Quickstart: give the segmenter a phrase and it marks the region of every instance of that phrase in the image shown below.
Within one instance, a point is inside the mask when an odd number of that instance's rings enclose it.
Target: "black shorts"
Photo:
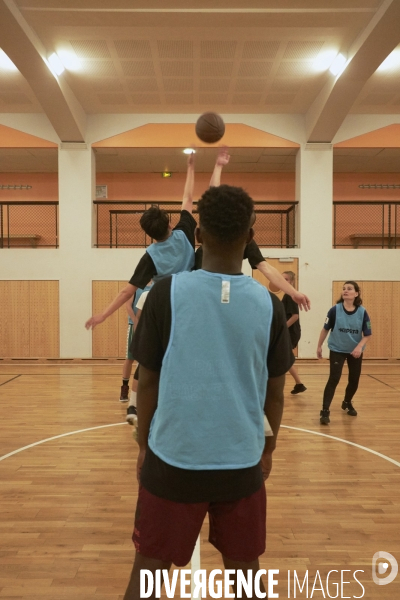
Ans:
[[[133,378],[138,381],[139,379],[139,369],[140,365],[138,364],[134,374],[134,377]]]

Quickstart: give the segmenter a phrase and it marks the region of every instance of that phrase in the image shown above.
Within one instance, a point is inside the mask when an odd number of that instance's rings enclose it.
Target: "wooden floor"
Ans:
[[[38,444],[0,460],[0,600],[112,600],[122,599],[134,556],[131,535],[137,492],[135,473],[137,447],[132,438],[132,430],[124,421],[126,406],[118,403],[121,365],[76,365],[4,364],[0,366],[0,458],[32,444]],[[326,593],[314,591],[313,598],[327,597],[326,576],[329,571],[347,569],[343,594],[338,597],[361,597],[362,589],[353,579],[352,572],[361,569],[357,576],[365,588],[364,598],[394,600],[400,599],[400,575],[390,585],[378,586],[371,582],[371,557],[378,551],[390,552],[400,563],[400,364],[365,362],[359,390],[354,403],[359,413],[357,418],[348,417],[340,408],[345,382],[343,377],[331,408],[331,425],[325,428],[318,423],[322,392],[327,379],[328,365],[324,363],[297,363],[307,391],[297,397],[289,394],[293,381],[287,376],[284,418],[274,462],[273,472],[268,483],[268,549],[261,559],[262,569],[280,569],[278,590],[280,598],[287,598],[287,571],[309,574],[309,595],[318,570]],[[203,569],[221,568],[218,552],[207,542],[207,525],[202,530],[201,553]],[[339,581],[337,573],[331,573],[330,595],[335,598],[335,582]],[[296,598],[307,598],[304,589]],[[391,462],[367,449],[391,458]]]

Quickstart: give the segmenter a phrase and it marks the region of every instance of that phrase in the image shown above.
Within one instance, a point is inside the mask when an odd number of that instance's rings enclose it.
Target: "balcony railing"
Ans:
[[[400,248],[400,201],[333,201],[333,248],[388,248],[393,249]]]
[[[0,201],[0,248],[58,248],[58,201]]]
[[[152,239],[148,237],[140,227],[140,219],[145,210],[154,205],[159,206],[169,212],[172,228],[176,225],[179,219],[181,202],[173,202],[115,201],[95,200],[97,241],[96,247],[105,247],[114,248],[129,247],[144,248],[152,243]],[[296,215],[297,202],[257,201],[255,205],[256,221],[254,226],[255,232],[255,239],[260,247],[292,248],[296,247],[295,237]],[[193,213],[196,219],[197,209],[195,202]]]

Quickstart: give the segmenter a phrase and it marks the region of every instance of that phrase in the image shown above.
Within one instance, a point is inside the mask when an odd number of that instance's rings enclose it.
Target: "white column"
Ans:
[[[299,345],[299,358],[315,358],[318,339],[321,330],[328,310],[332,304],[332,212],[333,190],[333,152],[331,144],[304,144],[299,150],[296,161],[296,198],[299,202],[299,241],[300,247],[299,270],[299,282],[301,291],[307,294],[311,300],[312,309],[307,313],[300,313],[302,335]],[[325,347],[325,356],[327,352]]]
[[[95,162],[93,150],[85,144],[67,144],[63,143],[59,151],[59,244],[60,266],[60,357],[69,358],[76,357],[87,358],[92,356],[92,336],[83,326],[92,313],[91,264],[92,232],[92,206],[95,190]]]

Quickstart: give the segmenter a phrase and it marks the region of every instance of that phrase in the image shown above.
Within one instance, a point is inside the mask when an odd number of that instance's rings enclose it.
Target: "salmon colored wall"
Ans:
[[[357,187],[361,184],[400,184],[400,173],[335,173],[333,179],[333,194],[334,200],[400,200],[400,189],[364,189]]]
[[[100,185],[108,185],[108,200],[142,200],[151,201],[156,200],[177,201],[181,200],[185,181],[186,173],[174,173],[171,178],[163,179],[159,173],[138,174],[134,173],[98,173],[96,183]],[[226,184],[244,187],[254,200],[294,200],[295,194],[295,173],[270,173],[266,174],[258,173],[224,173],[222,180]],[[195,199],[200,197],[204,191],[208,188],[211,174],[207,173],[197,173],[196,178],[194,195]]]
[[[0,190],[0,201],[16,201],[20,200],[25,201],[37,200],[44,201],[54,201],[58,200],[58,173],[0,173],[0,185],[31,185],[33,189],[27,190]]]

